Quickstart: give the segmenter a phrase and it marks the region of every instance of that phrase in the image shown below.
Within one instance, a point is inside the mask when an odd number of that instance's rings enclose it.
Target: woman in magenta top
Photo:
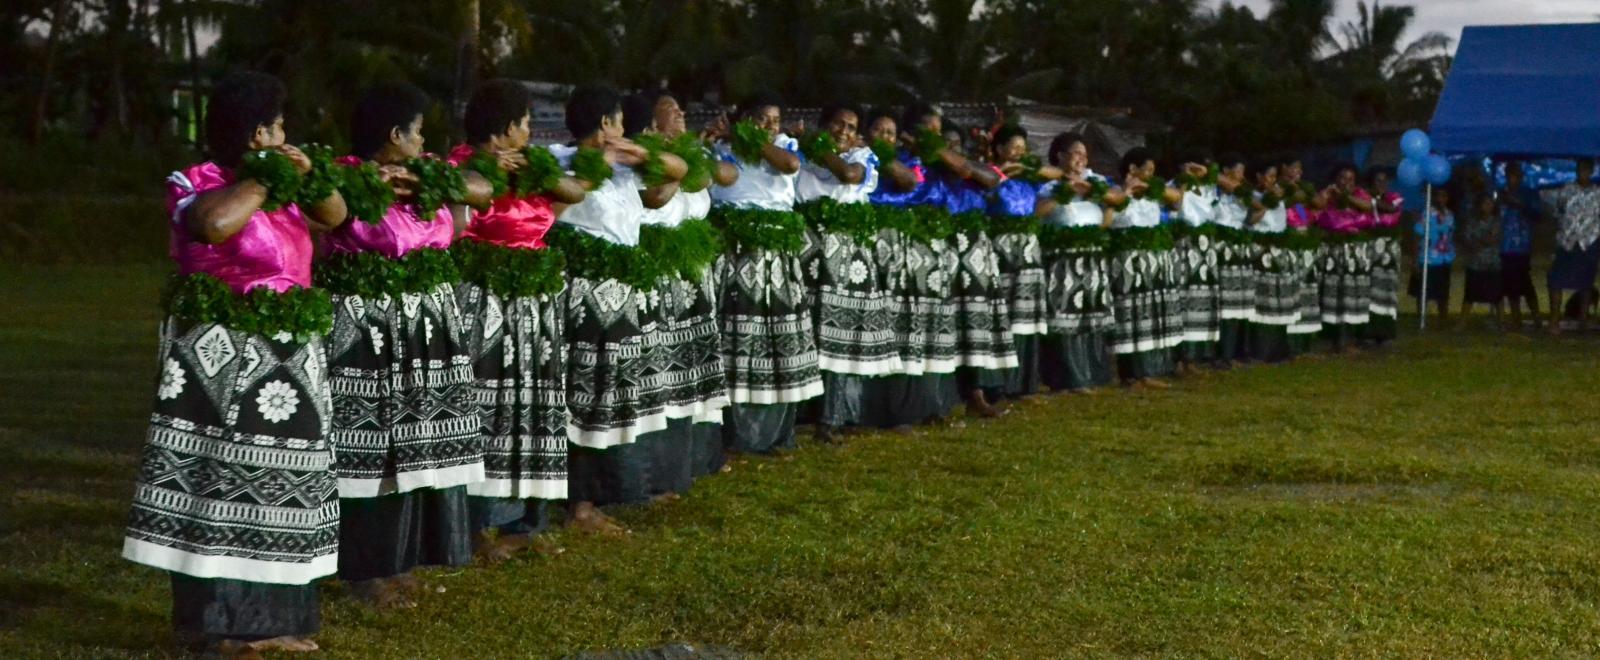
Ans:
[[[173,625],[182,640],[224,653],[263,649],[310,651],[320,623],[317,590],[311,582],[336,571],[339,504],[328,432],[331,412],[325,355],[321,338],[331,323],[327,295],[311,288],[312,231],[336,228],[346,216],[343,200],[336,192],[321,199],[295,199],[291,191],[311,167],[310,158],[285,142],[282,124],[284,86],[271,76],[245,72],[220,81],[211,93],[205,137],[211,160],[173,174],[168,181],[169,232],[177,274],[167,294],[168,315],[162,326],[160,377],[123,551],[127,559],[170,571],[173,585]]]
[[[415,584],[408,574],[417,565],[463,565],[471,561],[466,486],[484,479],[484,451],[477,408],[472,402],[474,380],[466,330],[454,291],[460,276],[448,250],[458,229],[449,208],[422,209],[417,202],[423,183],[407,166],[423,155],[422,121],[430,100],[416,87],[402,83],[375,87],[363,95],[355,109],[350,130],[354,155],[340,159],[338,167],[366,168],[395,194],[390,205],[345,195],[355,217],[323,239],[316,281],[331,293],[335,319],[328,346],[334,415],[331,438],[336,453],[341,503],[339,575],[359,599],[378,607],[410,606]],[[476,201],[488,202],[488,184],[474,176]]]
[[[542,528],[548,501],[567,499],[566,351],[561,339],[564,333],[564,276],[562,254],[547,247],[545,237],[566,207],[584,200],[585,188],[572,177],[558,176],[552,189],[519,195],[512,187],[518,177],[533,177],[536,167],[528,162],[530,127],[531,94],[518,82],[499,79],[482,84],[470,100],[464,117],[468,143],[453,148],[448,160],[496,178],[494,199],[475,210],[454,250],[464,272],[457,295],[468,323],[482,433],[485,440],[485,480],[467,487],[479,554],[495,561],[528,544],[532,534]]]
[[[1373,224],[1373,203],[1371,195],[1357,185],[1357,171],[1353,164],[1341,163],[1333,171],[1333,182],[1319,194],[1322,209],[1317,223],[1326,233],[1326,243],[1323,249],[1321,294],[1323,333],[1333,341],[1335,349],[1358,350],[1357,342],[1370,318],[1371,280],[1370,234],[1365,233]]]

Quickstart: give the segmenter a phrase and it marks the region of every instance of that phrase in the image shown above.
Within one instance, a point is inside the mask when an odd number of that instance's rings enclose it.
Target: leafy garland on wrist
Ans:
[[[237,331],[270,337],[282,333],[293,335],[296,341],[305,342],[316,336],[324,335],[331,329],[333,308],[328,294],[323,290],[294,287],[279,293],[267,287],[258,287],[245,294],[236,293],[219,279],[202,272],[186,276],[173,274],[163,292],[162,305],[172,316],[195,323],[216,323]]]
[[[1172,249],[1175,244],[1170,230],[1164,226],[1138,227],[1122,229],[1111,232],[1111,251],[1120,252],[1140,250],[1153,251],[1163,251]]]
[[[346,203],[350,215],[360,221],[372,224],[379,224],[396,201],[396,196],[392,186],[383,181],[377,166],[371,162],[363,162],[357,165],[341,167],[339,183],[339,190]]]
[[[1201,187],[1211,187],[1216,186],[1220,173],[1220,169],[1218,165],[1213,163],[1208,166],[1205,175],[1197,177],[1186,171],[1181,174],[1178,178],[1178,182],[1180,186],[1186,189]]]
[[[799,146],[801,153],[808,162],[819,166],[823,166],[825,157],[838,155],[839,147],[831,135],[825,131],[817,131],[808,135],[802,136],[799,141]]]
[[[870,149],[878,160],[878,171],[881,177],[889,176],[890,167],[898,160],[898,152],[895,146],[886,140],[876,139],[870,143]]]
[[[303,178],[291,160],[283,153],[273,150],[263,150],[247,153],[239,166],[238,180],[253,179],[266,188],[267,196],[260,208],[264,211],[274,211],[295,202],[303,183]]]
[[[637,167],[642,183],[647,187],[655,187],[663,185],[669,182],[666,172],[666,167],[663,155],[666,151],[665,145],[661,140],[637,141],[640,146],[646,147],[647,155],[645,161]]]
[[[557,248],[533,249],[513,248],[468,239],[455,242],[450,250],[464,281],[472,282],[500,296],[513,298],[530,297],[561,292],[565,286],[566,261],[564,253]]]
[[[772,141],[771,136],[751,120],[742,120],[735,123],[731,129],[730,148],[737,159],[748,165],[759,165],[762,160],[762,148]]]
[[[308,144],[300,148],[306,154],[312,165],[311,170],[302,177],[302,182],[296,197],[296,203],[302,207],[309,208],[321,203],[338,190],[343,178],[343,173],[335,161],[332,147],[320,144]]]
[[[1072,182],[1064,180],[1060,182],[1053,194],[1054,199],[1060,204],[1069,204],[1079,201],[1087,201],[1106,208],[1105,195],[1110,192],[1111,186],[1106,180],[1099,178],[1087,179],[1090,189],[1087,194],[1080,196],[1071,184]],[[1108,206],[1115,211],[1121,211],[1126,209],[1130,200],[1124,199],[1121,203]]]
[[[1040,175],[1040,171],[1043,167],[1043,163],[1039,156],[1031,153],[1025,155],[1020,159],[1019,164],[1023,167],[1023,171],[1016,178],[1035,185],[1046,183],[1046,179]]]
[[[927,128],[920,128],[916,134],[916,154],[925,166],[933,166],[942,164],[940,154],[948,148],[948,142],[940,135]]]
[[[437,211],[446,204],[463,202],[467,197],[466,182],[461,170],[447,161],[435,158],[413,158],[405,166],[419,179],[413,202],[418,206],[420,220],[427,221],[435,219]]]
[[[1166,202],[1165,198],[1167,186],[1166,181],[1158,176],[1151,176],[1144,180],[1147,186],[1145,193],[1140,198],[1155,202],[1159,204]]]
[[[709,187],[713,179],[713,169],[716,165],[697,136],[690,133],[684,133],[665,144],[666,150],[684,160],[686,167],[686,174],[680,182],[680,189],[689,192],[698,192]]]
[[[565,173],[558,159],[547,147],[540,145],[529,145],[524,149],[523,154],[527,164],[514,173],[511,189],[517,196],[524,197],[545,194],[557,188]]]
[[[580,147],[572,157],[570,165],[575,177],[588,183],[597,188],[602,185],[612,177],[614,172],[610,164],[605,161],[604,153],[599,149],[588,147]]]
[[[483,150],[478,150],[462,165],[463,169],[477,173],[485,179],[491,186],[491,198],[497,199],[505,195],[510,188],[509,175],[499,164],[498,159],[492,154]]]

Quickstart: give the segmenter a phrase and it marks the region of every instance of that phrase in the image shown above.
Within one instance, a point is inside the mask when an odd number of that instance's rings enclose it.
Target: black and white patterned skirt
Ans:
[[[160,377],[125,538],[122,556],[132,561],[189,576],[277,584],[304,584],[337,571],[339,508],[333,451],[328,439],[332,413],[325,348],[320,339],[302,343],[285,334],[271,337],[232,330],[219,324],[191,323],[169,317],[162,326]]]
[[[990,238],[982,232],[958,232],[953,240],[957,262],[956,275],[951,284],[951,299],[955,306],[956,352],[959,366],[990,370],[1014,368],[1019,364],[1012,332],[1007,293],[1001,280],[998,255]]]
[[[572,444],[598,450],[634,442],[640,436],[666,428],[665,402],[657,365],[652,360],[652,336],[658,332],[658,319],[650,298],[655,294],[616,279],[596,279],[569,274],[565,300],[565,335],[567,347],[566,392],[568,413],[568,436]]]
[[[1326,325],[1361,325],[1370,321],[1372,288],[1372,265],[1369,253],[1370,247],[1368,241],[1347,239],[1325,242],[1320,256],[1322,321]]]
[[[707,265],[694,281],[678,275],[663,277],[658,283],[656,291],[658,302],[658,330],[651,341],[653,357],[663,390],[664,411],[668,419],[687,419],[694,423],[720,423],[729,401],[725,368],[722,357],[717,302],[716,268]]]
[[[1293,335],[1317,334],[1322,328],[1320,286],[1321,274],[1317,266],[1318,255],[1320,250],[1316,248],[1291,250],[1291,256],[1296,259],[1300,282],[1298,312],[1296,321],[1288,327],[1288,333]]]
[[[1184,341],[1196,343],[1214,342],[1220,340],[1221,302],[1221,250],[1216,238],[1203,234],[1194,234],[1179,241],[1175,254],[1179,274],[1183,283],[1182,294]]]
[[[439,284],[424,292],[369,296],[333,294],[334,326],[327,340],[330,386],[334,410],[330,439],[336,453],[340,498],[368,498],[426,488],[450,488],[477,482],[484,478],[484,445],[478,408],[473,396],[474,378],[468,335],[452,284]]]
[[[1399,305],[1401,249],[1400,239],[1390,236],[1379,236],[1369,243],[1369,257],[1371,265],[1371,297],[1369,303],[1370,315],[1393,319],[1397,318]]]
[[[1255,245],[1247,243],[1223,241],[1219,247],[1219,259],[1220,319],[1224,321],[1251,321],[1255,313],[1256,276]]]
[[[1039,235],[1027,233],[1005,233],[992,237],[994,248],[998,256],[1001,287],[1005,292],[1011,320],[1011,333],[1016,336],[1042,335],[1048,332],[1050,313],[1046,298],[1046,275]]]
[[[894,298],[882,283],[876,250],[872,245],[862,245],[846,234],[813,230],[807,230],[807,245],[802,254],[807,283],[812,298],[819,369],[831,373],[865,376],[887,375],[903,371],[895,330]]]
[[[567,495],[568,424],[566,398],[565,297],[561,292],[506,297],[469,282],[458,287],[458,295],[469,330],[469,341],[475,361],[474,399],[481,415],[481,430],[485,443],[485,480],[467,486],[469,496],[523,499],[564,499]]]
[[[1115,327],[1112,339],[1112,352],[1122,355],[1169,349],[1182,343],[1184,334],[1182,304],[1176,277],[1176,263],[1173,250],[1128,249],[1112,252],[1109,257]]]
[[[1056,251],[1047,255],[1047,303],[1049,314],[1049,334],[1074,335],[1111,330],[1116,326],[1107,254],[1103,247],[1078,247]]]
[[[731,403],[764,405],[799,403],[822,395],[823,386],[818,366],[818,355],[813,336],[813,319],[806,305],[808,297],[799,256],[763,248],[751,248],[725,255],[719,263],[721,343],[729,396]]]
[[[1255,257],[1256,265],[1255,279],[1256,283],[1255,306],[1252,322],[1262,325],[1288,327],[1299,319],[1301,285],[1297,257],[1293,252],[1277,245],[1257,245]]]

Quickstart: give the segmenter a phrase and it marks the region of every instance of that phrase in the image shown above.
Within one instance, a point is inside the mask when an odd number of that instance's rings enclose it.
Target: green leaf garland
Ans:
[[[612,177],[614,172],[610,164],[605,160],[604,153],[599,149],[587,147],[580,147],[572,157],[570,165],[575,176],[597,188],[602,185]]]
[[[862,203],[842,203],[830,198],[823,198],[795,205],[795,211],[803,215],[810,225],[820,230],[844,235],[849,237],[860,246],[867,247],[872,246],[880,229],[873,205]]]
[[[364,162],[351,166],[341,166],[338,185],[350,215],[360,221],[372,224],[379,224],[396,201],[396,195],[391,185],[383,181],[377,165],[371,162]]]
[[[185,276],[173,274],[163,292],[162,305],[172,316],[195,323],[217,323],[238,331],[270,337],[282,333],[293,335],[297,341],[304,342],[328,332],[332,324],[332,304],[326,291],[297,287],[278,293],[267,287],[258,287],[245,294],[236,293],[219,279],[202,273]]]
[[[335,161],[333,149],[329,146],[318,144],[309,144],[300,148],[312,163],[312,169],[303,176],[301,185],[296,197],[296,203],[305,208],[310,208],[329,198],[338,188],[343,176],[341,168]]]
[[[710,221],[722,232],[725,241],[730,249],[744,251],[768,250],[784,253],[798,253],[804,245],[805,221],[797,212],[726,207],[713,207]]]
[[[274,150],[263,150],[246,153],[240,166],[238,176],[240,180],[253,179],[266,188],[267,196],[260,208],[264,211],[274,211],[295,202],[304,179],[291,160],[286,155]]]
[[[463,281],[472,282],[498,295],[509,298],[521,298],[560,293],[565,286],[566,261],[563,251],[552,248],[536,249],[514,248],[467,239],[458,241],[451,246],[450,253],[455,260]]]
[[[439,285],[457,282],[462,278],[456,261],[448,251],[434,248],[416,249],[397,259],[375,252],[329,254],[318,263],[315,272],[317,285],[332,293],[372,298],[384,296],[395,297],[408,293],[420,293],[430,291]]]
[[[893,144],[885,140],[876,139],[871,142],[869,147],[878,160],[878,171],[881,177],[889,177],[889,170],[893,163],[898,162],[898,151]],[[880,186],[884,185],[881,181]]]
[[[824,158],[828,156],[836,156],[839,152],[839,147],[831,135],[825,131],[817,131],[808,135],[802,136],[799,141],[800,151],[808,162],[820,166],[824,164]]]
[[[698,282],[706,269],[712,265],[721,254],[723,249],[721,235],[710,222],[701,219],[682,222],[676,227],[645,225],[641,227],[639,249],[654,256],[661,275],[676,275],[688,281]]]
[[[1064,227],[1051,225],[1042,227],[1039,232],[1041,248],[1048,252],[1073,251],[1089,249],[1105,249],[1110,246],[1111,236],[1109,231],[1097,225]]]
[[[925,166],[934,166],[942,164],[940,155],[948,146],[947,141],[940,135],[927,128],[920,128],[916,134],[916,154]]]
[[[522,151],[527,164],[514,173],[512,189],[517,196],[524,197],[544,194],[556,189],[565,173],[558,159],[547,147],[540,145],[530,145]]]
[[[497,199],[505,195],[509,188],[509,174],[499,164],[498,160],[493,154],[479,149],[462,165],[463,169],[475,172],[488,181],[492,189],[491,197]]]
[[[568,275],[597,281],[614,279],[643,291],[653,290],[663,269],[655,256],[641,248],[620,245],[567,226],[558,225],[546,235],[547,242],[565,255]]]
[[[1172,249],[1175,245],[1171,232],[1164,225],[1155,227],[1136,227],[1113,230],[1111,234],[1111,250],[1115,252],[1140,251],[1163,251]]]
[[[730,148],[737,159],[748,165],[759,165],[762,161],[762,151],[765,146],[773,141],[771,136],[751,120],[742,120],[733,124],[730,144]]]
[[[467,197],[465,179],[460,169],[445,160],[433,158],[417,158],[409,161],[406,166],[419,180],[414,199],[419,211],[419,218],[424,221],[433,220],[437,211],[446,204],[463,202]]]
[[[699,192],[710,186],[713,176],[713,168],[717,166],[703,144],[696,135],[685,133],[666,143],[666,150],[684,160],[686,167],[686,174],[680,182],[680,189],[689,192]]]
[[[1149,201],[1153,201],[1159,204],[1165,203],[1165,198],[1167,186],[1166,181],[1158,176],[1153,176],[1145,179],[1147,189],[1141,198]]]

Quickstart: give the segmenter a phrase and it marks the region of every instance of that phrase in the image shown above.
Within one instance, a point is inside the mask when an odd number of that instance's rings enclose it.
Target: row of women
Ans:
[[[509,557],[545,526],[550,502],[565,502],[566,524],[597,533],[625,532],[597,507],[675,498],[698,478],[726,469],[729,454],[782,452],[795,447],[796,423],[814,423],[825,442],[852,428],[899,428],[944,419],[963,401],[975,416],[995,416],[1006,399],[1098,388],[1116,380],[1157,383],[1176,369],[1294,356],[1320,331],[1347,345],[1393,321],[1396,291],[1395,198],[1362,191],[1348,167],[1323,191],[1302,184],[1298,163],[1187,162],[1168,182],[1144,150],[1133,150],[1113,179],[1091,172],[1083,139],[1057,136],[1045,164],[1029,154],[1026,134],[1012,125],[996,130],[989,153],[971,155],[943,142],[937,109],[916,104],[899,116],[833,105],[812,134],[786,135],[779,101],[759,97],[695,135],[670,95],[626,97],[600,85],[575,89],[565,108],[570,144],[530,146],[529,92],[509,80],[482,84],[464,112],[466,141],[441,158],[424,153],[422,131],[429,100],[409,84],[386,85],[366,92],[351,118],[351,155],[335,159],[325,146],[289,147],[282,128],[285,88],[272,77],[246,72],[218,83],[208,104],[208,160],[169,177],[170,250],[177,269],[165,297],[160,379],[124,548],[126,558],[171,572],[174,626],[184,640],[222,650],[312,650],[319,623],[317,580],[335,574],[355,596],[378,607],[408,607],[427,589],[411,569]]]

